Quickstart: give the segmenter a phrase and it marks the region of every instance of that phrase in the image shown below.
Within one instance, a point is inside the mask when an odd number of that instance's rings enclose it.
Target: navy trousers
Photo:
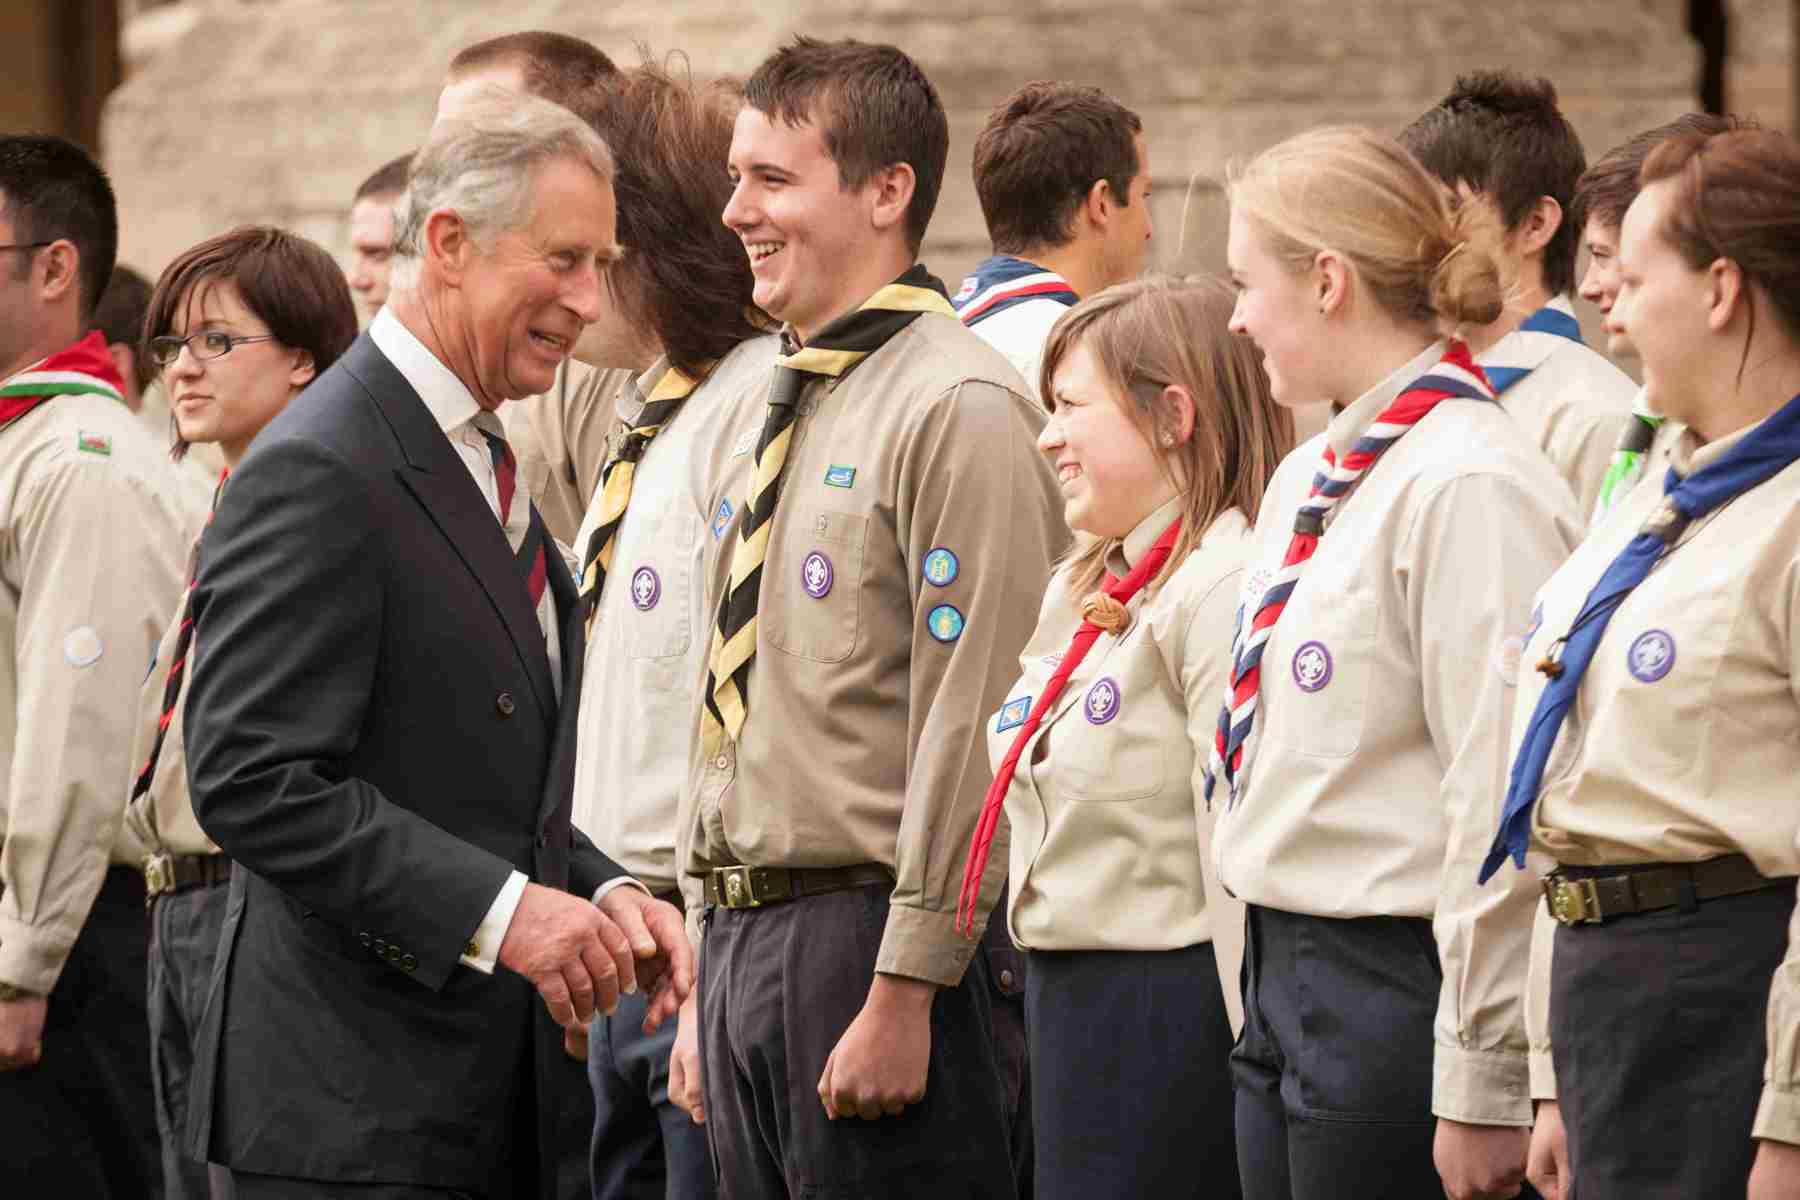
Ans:
[[[706,1131],[668,1098],[670,1056],[678,1026],[673,1018],[647,1036],[640,1029],[649,1002],[643,993],[621,997],[614,1015],[597,1017],[590,1031],[588,1073],[595,1100],[595,1118],[590,1157],[594,1200],[711,1200],[715,1193],[711,1155]]]

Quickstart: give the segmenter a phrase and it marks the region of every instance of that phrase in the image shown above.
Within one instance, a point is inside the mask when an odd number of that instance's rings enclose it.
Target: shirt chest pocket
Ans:
[[[1163,740],[1184,735],[1155,718],[1159,708],[1167,702],[1150,691],[1155,685],[1148,679],[1104,672],[1078,693],[1051,731],[1050,761],[1060,790],[1070,801],[1098,803],[1134,801],[1157,795],[1164,787],[1166,749]]]
[[[1262,663],[1261,693],[1266,702],[1267,735],[1272,743],[1296,753],[1325,758],[1346,758],[1360,748],[1369,714],[1376,663],[1380,595],[1367,584],[1344,586],[1316,578],[1302,581],[1303,588],[1315,584],[1305,604],[1288,608],[1279,621],[1279,638],[1271,639]]]
[[[689,513],[667,513],[653,528],[650,539],[637,545],[630,560],[620,565],[624,572],[618,582],[625,592],[614,608],[631,659],[652,659],[678,657],[687,653],[692,640],[693,566],[699,532],[697,519]]]
[[[868,517],[813,507],[798,507],[780,538],[774,541],[762,568],[767,611],[760,617],[769,645],[794,657],[822,662],[839,662],[849,657],[857,644],[860,591],[865,557]]]

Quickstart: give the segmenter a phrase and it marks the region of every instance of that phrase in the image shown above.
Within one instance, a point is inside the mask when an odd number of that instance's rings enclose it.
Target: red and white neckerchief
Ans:
[[[108,351],[104,335],[95,330],[70,346],[47,357],[0,383],[0,427],[4,427],[41,404],[59,395],[87,393],[101,395],[123,403],[123,382]]]
[[[967,936],[974,936],[974,912],[1000,815],[1020,757],[1048,711],[1055,705],[1069,679],[1101,634],[1102,628],[1091,620],[1084,619],[999,766],[987,792],[966,862],[958,909],[958,929]],[[1121,605],[1127,604],[1167,561],[1182,525],[1182,519],[1177,517],[1122,579],[1107,573],[1101,590]]]
[[[1252,737],[1258,703],[1261,658],[1268,639],[1324,533],[1328,515],[1377,459],[1441,402],[1453,398],[1494,401],[1495,393],[1463,342],[1451,340],[1442,358],[1426,373],[1400,392],[1339,461],[1328,443],[1307,500],[1297,510],[1292,537],[1279,569],[1265,586],[1253,609],[1240,606],[1233,638],[1232,668],[1207,768],[1204,792],[1208,804],[1221,776],[1229,783],[1232,806],[1241,798],[1258,739]]]

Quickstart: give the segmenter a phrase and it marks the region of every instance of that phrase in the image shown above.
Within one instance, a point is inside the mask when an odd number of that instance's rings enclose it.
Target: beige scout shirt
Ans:
[[[596,368],[571,357],[558,370],[550,391],[502,405],[499,410],[507,439],[514,452],[520,477],[553,538],[566,547],[574,547],[577,532],[596,489],[606,454],[606,439],[613,422],[620,394],[628,395],[637,373],[628,369]]]
[[[1740,852],[1771,878],[1800,875],[1800,819],[1793,802],[1794,782],[1800,775],[1800,480],[1798,463],[1691,525],[1650,575],[1618,606],[1596,650],[1548,762],[1534,817],[1534,846],[1561,863],[1589,865],[1694,861]],[[1569,627],[1599,576],[1661,504],[1661,481],[1648,481],[1611,513],[1541,591],[1524,660],[1534,663]],[[1769,1053],[1754,1136],[1800,1144],[1800,959],[1790,930],[1790,954],[1774,976],[1767,1017]],[[1673,448],[1673,465],[1685,475],[1714,461],[1744,433],[1703,445],[1689,432]],[[1533,671],[1518,692],[1516,714],[1530,714],[1546,681]]]
[[[107,396],[79,394],[50,399],[0,431],[0,633],[9,651],[0,658],[0,901],[0,981],[41,994],[52,990],[110,864],[140,865],[144,849],[124,827],[124,782],[130,773],[133,698],[182,587],[185,507],[165,460],[128,410]]]
[[[1629,419],[1638,385],[1609,360],[1581,342],[1558,338],[1559,346],[1532,371],[1500,396],[1501,407],[1518,422],[1528,438],[1542,449],[1574,493],[1582,514],[1591,514],[1620,435]],[[1478,364],[1505,352],[1505,337],[1485,354],[1477,357]],[[1572,306],[1561,296],[1550,305],[1572,314]]]
[[[1236,509],[1220,514],[1193,552],[1151,597],[1141,592],[1128,604],[1130,622],[1120,635],[1100,635],[1022,752],[1005,804],[1010,833],[1008,928],[1016,944],[1031,950],[1176,950],[1215,939],[1222,985],[1237,1024],[1243,906],[1219,890],[1209,855],[1213,815],[1201,800],[1201,784],[1229,666],[1230,636],[1251,535],[1248,524]],[[1036,630],[1019,658],[1024,673],[987,724],[990,766],[996,771],[1082,622],[1066,569],[1050,581]],[[1184,496],[1156,508],[1125,539],[1111,570],[1124,575],[1181,513]]]
[[[179,856],[218,854],[221,850],[201,829],[194,814],[188,787],[184,744],[186,697],[192,672],[184,672],[181,688],[148,791],[128,805],[126,827],[149,855],[164,853]],[[127,799],[154,745],[164,705],[164,691],[183,619],[186,597],[184,592],[177,602],[154,659],[138,691],[137,714],[125,791]],[[200,542],[197,537],[189,553],[184,579],[192,579]],[[187,652],[190,662],[195,651],[191,642]]]
[[[1536,883],[1525,877],[1478,889],[1475,875],[1491,842],[1504,794],[1521,625],[1530,597],[1579,539],[1581,512],[1553,466],[1498,405],[1452,399],[1434,410],[1390,448],[1342,503],[1264,648],[1256,751],[1244,795],[1218,818],[1214,842],[1223,884],[1246,902],[1292,912],[1344,918],[1385,915],[1433,918],[1444,983],[1437,1017],[1433,1112],[1477,1124],[1530,1123],[1522,1003]],[[1286,458],[1265,496],[1246,596],[1258,593],[1283,556],[1323,450],[1316,438]],[[1335,417],[1324,436],[1341,457],[1399,391],[1442,356],[1441,342],[1402,367]]]
[[[722,417],[717,399],[755,393],[767,383],[779,340],[769,336],[747,341],[728,354],[652,440],[636,467],[630,502],[618,532],[611,568],[586,645],[575,774],[574,823],[629,873],[656,893],[676,888],[675,840],[680,797],[688,773],[693,719],[704,684],[712,623],[702,571],[709,542],[707,501],[692,466],[701,445]],[[662,358],[618,396],[615,409],[619,424],[632,424],[669,364]],[[574,545],[582,557],[599,517],[598,503],[591,503]]]
[[[763,568],[747,719],[740,744],[698,738],[680,829],[678,857],[690,875],[723,865],[832,867],[874,862],[892,867],[897,879],[876,971],[950,985],[958,982],[977,945],[954,929],[964,860],[989,781],[982,727],[1004,697],[1054,561],[1067,542],[1058,485],[1034,443],[1046,419],[1008,362],[951,317],[923,314],[841,379],[808,381],[789,450]],[[742,511],[770,380],[733,399],[712,451],[695,462],[709,499],[707,612],[716,612]],[[940,547],[955,556],[957,569],[944,585],[925,579],[926,560]],[[1003,873],[996,862],[983,900],[996,901]],[[697,879],[683,883],[697,927]]]

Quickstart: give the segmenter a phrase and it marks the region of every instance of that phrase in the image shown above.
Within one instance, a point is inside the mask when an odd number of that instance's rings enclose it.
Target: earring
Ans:
[[[1172,447],[1175,443],[1175,439],[1172,433],[1166,431],[1161,434],[1161,444],[1165,447]]]

